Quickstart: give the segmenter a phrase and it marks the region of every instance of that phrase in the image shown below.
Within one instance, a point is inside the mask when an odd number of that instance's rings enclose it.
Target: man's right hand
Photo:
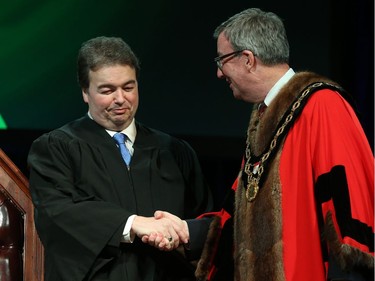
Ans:
[[[143,242],[155,247],[161,250],[170,251],[178,247],[180,243],[188,239],[188,231],[187,224],[176,216],[166,212],[156,211],[154,217],[150,217],[136,216],[133,222],[132,226],[131,231],[139,237]]]

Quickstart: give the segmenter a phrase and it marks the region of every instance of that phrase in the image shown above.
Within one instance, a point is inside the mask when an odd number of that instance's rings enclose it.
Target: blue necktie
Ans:
[[[127,137],[125,134],[121,133],[116,133],[113,137],[116,142],[118,145],[119,146],[122,157],[128,167],[131,159],[131,155],[125,144],[125,141]]]

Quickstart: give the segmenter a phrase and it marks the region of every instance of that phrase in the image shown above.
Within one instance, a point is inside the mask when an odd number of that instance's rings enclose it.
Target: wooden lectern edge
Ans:
[[[28,185],[28,180],[20,170],[3,151],[4,150],[0,149],[0,187],[6,196],[7,195],[19,209],[23,214],[25,228],[24,229],[25,238],[24,245],[24,281],[44,281],[44,250],[41,242],[37,234],[34,223],[34,210]]]

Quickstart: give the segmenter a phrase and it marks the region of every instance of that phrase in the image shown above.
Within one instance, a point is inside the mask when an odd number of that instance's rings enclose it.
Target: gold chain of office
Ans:
[[[256,197],[258,193],[259,189],[259,183],[262,175],[264,171],[264,165],[270,156],[271,153],[276,146],[287,125],[291,122],[295,114],[295,112],[301,105],[301,103],[306,96],[308,96],[311,91],[327,83],[318,82],[313,84],[309,86],[300,94],[298,98],[293,104],[290,110],[290,112],[285,119],[282,125],[278,129],[271,142],[267,152],[264,153],[258,163],[253,164],[250,162],[251,158],[249,135],[247,135],[245,155],[246,157],[246,162],[244,170],[247,175],[246,197],[248,202],[252,202]],[[255,165],[258,165],[257,170],[254,172]]]

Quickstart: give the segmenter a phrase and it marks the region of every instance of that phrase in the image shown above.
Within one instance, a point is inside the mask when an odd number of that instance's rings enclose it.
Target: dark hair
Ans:
[[[130,47],[123,39],[116,37],[109,37],[101,36],[89,40],[83,43],[78,53],[77,66],[77,70],[78,82],[81,88],[85,89],[89,88],[90,81],[89,80],[89,71],[95,71],[104,66],[121,65],[127,65],[135,69],[137,77],[140,70],[139,61],[138,59]]]

